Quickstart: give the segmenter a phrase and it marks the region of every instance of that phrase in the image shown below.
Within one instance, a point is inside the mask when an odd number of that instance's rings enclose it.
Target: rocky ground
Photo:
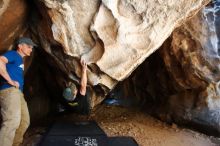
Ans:
[[[70,119],[75,121],[80,120],[95,120],[102,128],[106,132],[108,136],[133,136],[140,146],[220,146],[220,138],[209,137],[203,134],[187,129],[181,128],[174,124],[168,125],[136,109],[131,109],[113,106],[106,106],[102,105],[97,107],[94,111],[89,117],[85,116],[81,116],[74,114],[62,115],[57,118]],[[35,128],[32,128],[27,132],[23,146],[35,146],[42,137],[42,135],[45,131],[44,127],[39,127]]]

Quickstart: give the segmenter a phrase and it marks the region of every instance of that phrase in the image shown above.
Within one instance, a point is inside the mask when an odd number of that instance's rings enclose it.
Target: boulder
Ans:
[[[75,1],[67,0],[61,1],[43,0],[41,6],[40,4],[39,9],[43,18],[40,23],[41,25],[37,26],[36,30],[42,47],[49,55],[53,57],[56,62],[53,63],[69,77],[73,79],[80,78],[81,74],[80,71],[79,58],[83,58],[88,62],[89,68],[88,75],[89,85],[93,87],[98,86],[103,90],[103,95],[107,94],[109,90],[113,89],[118,82],[123,80],[129,76],[146,58],[159,48],[170,35],[175,28],[194,15],[205,5],[210,1],[206,0],[180,1],[177,2],[161,0],[159,1],[132,1],[122,0],[110,1],[106,0],[100,1],[96,0],[92,1]],[[95,94],[96,98],[99,95]],[[68,58],[64,56],[69,56]],[[94,103],[95,105],[99,103]]]

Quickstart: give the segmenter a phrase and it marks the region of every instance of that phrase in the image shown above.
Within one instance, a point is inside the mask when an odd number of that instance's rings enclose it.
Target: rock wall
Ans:
[[[135,71],[128,79],[123,82],[123,89],[124,97],[128,97],[131,96],[136,99],[139,104],[145,102],[145,107],[149,113],[158,116],[160,119],[171,123],[174,122],[192,127],[212,135],[219,136],[220,130],[220,108],[219,79],[220,75],[219,60],[219,25],[218,19],[219,15],[218,2],[214,1],[204,8],[195,16],[181,26],[174,30],[171,36],[167,39],[159,50],[152,55],[139,67]]]
[[[201,10],[199,14],[194,17],[189,21],[179,28],[174,31],[172,36],[172,40],[171,44],[169,48],[165,47],[170,52],[163,50],[163,57],[165,64],[170,76],[177,84],[174,88],[178,92],[170,97],[169,100],[168,105],[170,109],[177,109],[172,111],[170,115],[174,117],[179,121],[183,120],[187,122],[196,123],[202,126],[212,127],[213,130],[220,131],[220,96],[219,88],[220,70],[219,65],[220,61],[219,54],[219,31],[218,33],[219,25],[218,19],[219,15],[219,2],[214,1],[212,3],[202,10]]]
[[[26,2],[24,1],[26,0],[2,0],[0,3],[0,29],[1,27],[0,34],[1,32],[0,39],[0,44],[1,48],[0,49],[2,53],[4,51],[11,47],[14,41],[18,36],[23,34],[25,31],[25,24],[28,12],[27,14],[27,10],[28,11]]]

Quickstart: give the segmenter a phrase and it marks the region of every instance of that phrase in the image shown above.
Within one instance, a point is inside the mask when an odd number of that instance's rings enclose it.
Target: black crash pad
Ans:
[[[108,145],[111,146],[138,146],[137,142],[133,139],[135,138],[129,137],[109,137],[108,140]]]
[[[108,138],[105,136],[47,136],[41,144],[40,146],[108,146]]]
[[[108,139],[106,135],[103,130],[99,127],[97,123],[93,121],[85,122],[79,122],[63,121],[59,121],[57,122],[56,122],[52,125],[40,144],[40,146],[108,146]]]
[[[61,135],[67,135],[76,136],[80,136],[87,135],[85,136],[94,135],[102,135],[106,136],[106,135],[103,130],[99,127],[97,123],[93,121],[85,122],[78,122],[62,121],[63,122],[58,122],[54,123],[52,127],[50,129],[47,135],[54,135],[52,136]]]
[[[131,137],[114,137],[96,136],[87,136],[82,137],[70,136],[48,136],[41,145],[42,146],[138,146],[137,142]]]
[[[40,146],[138,146],[136,142],[133,138],[129,137],[107,137],[103,130],[99,127],[97,123],[93,121],[87,122],[77,122],[79,123],[67,121],[63,121],[61,122],[56,122],[52,125],[47,133],[39,145]]]

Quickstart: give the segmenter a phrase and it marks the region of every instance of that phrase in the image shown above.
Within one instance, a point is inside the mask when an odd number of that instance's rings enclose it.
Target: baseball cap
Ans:
[[[18,39],[17,44],[24,44],[22,43],[35,47],[37,46],[30,38],[24,37],[22,37]]]

